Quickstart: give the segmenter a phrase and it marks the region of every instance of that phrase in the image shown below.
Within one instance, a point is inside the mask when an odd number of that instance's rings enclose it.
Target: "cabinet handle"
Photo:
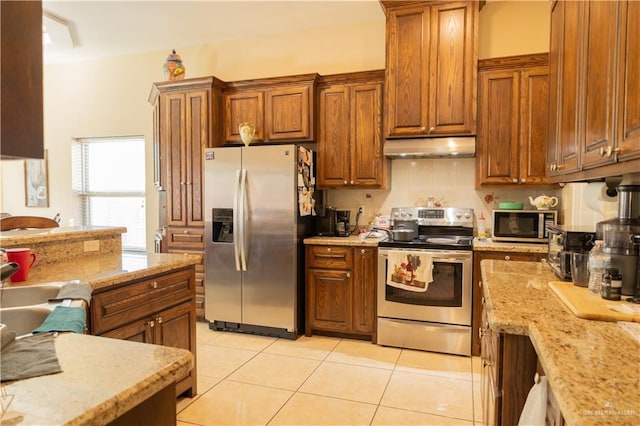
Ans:
[[[481,338],[481,339],[485,336],[486,332],[487,331],[483,328],[479,328],[479,332],[478,335],[479,333],[479,338]]]
[[[361,254],[365,254],[366,250],[365,252],[365,249],[362,249],[360,250]]]
[[[520,182],[522,183],[526,183],[526,179],[524,178],[522,178]]]
[[[146,325],[151,328],[153,328],[155,326],[155,322],[152,320],[151,320],[147,322]]]
[[[184,230],[183,232],[184,234],[188,234],[190,232],[188,230]]]
[[[482,361],[482,365],[483,367],[487,367],[491,366],[491,363],[489,361],[485,360]]]
[[[512,181],[514,183],[518,183],[518,180],[515,178],[513,178]]]
[[[161,316],[157,318],[156,321],[158,324],[162,324],[163,320]]]
[[[346,275],[347,278],[350,278],[351,277],[351,273],[347,272]]]
[[[426,131],[426,127],[421,127],[420,131],[421,129],[421,132],[425,132]]]
[[[511,260],[511,257],[508,255],[507,255],[503,258],[508,261],[509,260]]]
[[[481,303],[484,307],[485,303],[485,299],[484,295],[481,299]]]
[[[478,285],[481,289],[482,285],[482,281],[478,281]]]
[[[158,288],[158,283],[155,281],[151,283],[150,286],[151,288],[156,289]]]
[[[429,130],[429,133],[433,132],[435,129],[435,125],[433,128],[432,126]]]

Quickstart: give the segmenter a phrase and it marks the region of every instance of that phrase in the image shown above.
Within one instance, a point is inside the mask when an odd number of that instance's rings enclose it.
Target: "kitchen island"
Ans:
[[[572,425],[640,425],[640,344],[616,323],[581,319],[572,314],[548,287],[548,282],[558,280],[545,263],[495,260],[482,260],[481,265],[486,317],[492,333],[501,333],[505,335],[528,336],[533,346],[558,406],[567,424]],[[504,368],[515,368],[506,364]]]
[[[194,366],[194,356],[187,350],[70,333],[61,333],[54,339],[58,360],[63,371],[59,373],[10,382],[3,384],[5,394],[13,397],[2,422],[14,419],[23,425],[102,425],[115,421],[114,424],[175,424],[175,382],[188,374]]]

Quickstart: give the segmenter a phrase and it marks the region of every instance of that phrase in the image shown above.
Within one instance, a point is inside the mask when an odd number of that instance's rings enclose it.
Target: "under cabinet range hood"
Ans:
[[[405,158],[458,158],[465,157],[467,158],[475,156],[475,136],[467,136],[465,137],[448,137],[426,138],[396,139],[386,139],[384,146],[384,155],[388,157],[400,159]]]

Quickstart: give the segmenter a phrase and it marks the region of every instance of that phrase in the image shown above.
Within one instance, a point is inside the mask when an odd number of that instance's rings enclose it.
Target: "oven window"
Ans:
[[[508,213],[495,213],[494,235],[504,237],[525,237],[536,238],[538,235],[539,214],[535,213]]]
[[[387,284],[385,286],[385,296],[386,300],[400,303],[429,306],[458,307],[462,307],[462,273],[463,263],[434,262],[432,271],[433,281],[429,283],[425,291],[416,291],[408,290]]]

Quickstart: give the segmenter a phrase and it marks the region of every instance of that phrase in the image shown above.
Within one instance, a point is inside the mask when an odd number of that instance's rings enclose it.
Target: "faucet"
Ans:
[[[18,263],[14,262],[7,262],[9,263],[2,264],[0,267],[0,287],[4,287],[4,281],[9,278],[19,270],[19,266]]]

